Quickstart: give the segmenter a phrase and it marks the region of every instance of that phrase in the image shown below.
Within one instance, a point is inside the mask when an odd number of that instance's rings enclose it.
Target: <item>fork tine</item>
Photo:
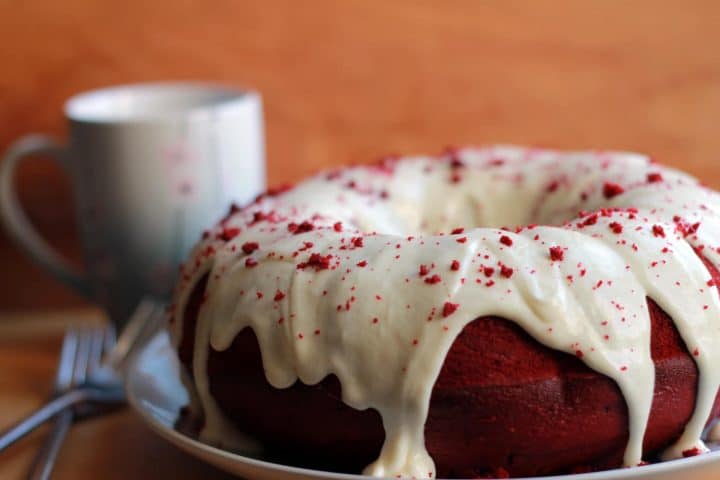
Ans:
[[[72,382],[74,363],[79,341],[78,333],[76,329],[72,328],[65,333],[63,340],[58,368],[55,381],[55,388],[56,392],[68,388]]]
[[[80,339],[75,358],[75,367],[73,371],[73,386],[80,384],[86,380],[92,345],[92,327],[84,326],[80,330]]]
[[[106,324],[105,336],[103,348],[103,363],[107,362],[107,357],[114,348],[117,342],[117,332],[115,327],[109,320]]]
[[[91,374],[99,369],[101,366],[102,357],[105,346],[107,328],[103,325],[99,325],[93,327],[90,331],[90,335],[91,339],[89,356],[88,373]]]

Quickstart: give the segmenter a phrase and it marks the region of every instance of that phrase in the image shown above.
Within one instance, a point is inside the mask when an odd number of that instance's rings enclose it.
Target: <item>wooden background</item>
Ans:
[[[645,152],[699,176],[712,186],[720,187],[720,31],[720,1],[704,1],[392,1],[344,0],[183,1],[0,0],[0,150],[21,134],[38,131],[64,136],[61,108],[64,98],[83,90],[118,83],[173,79],[204,79],[254,87],[263,92],[266,110],[269,171],[271,183],[291,182],[326,165],[371,160],[384,153],[436,152],[448,144],[507,142],[557,147],[630,149]],[[19,174],[20,194],[34,223],[63,251],[78,259],[68,185],[59,169],[40,158]],[[0,242],[0,311],[81,305],[82,301],[34,267],[2,236]]]

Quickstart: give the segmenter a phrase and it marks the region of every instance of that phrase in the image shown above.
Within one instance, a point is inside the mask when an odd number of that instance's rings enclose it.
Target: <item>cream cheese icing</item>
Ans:
[[[493,315],[512,320],[545,346],[577,355],[587,366],[615,380],[628,405],[630,435],[623,460],[628,467],[642,463],[642,443],[653,397],[655,368],[650,355],[650,321],[646,298],[652,298],[672,319],[699,369],[696,408],[681,437],[664,453],[667,458],[681,457],[686,451],[707,451],[700,437],[720,384],[720,308],[720,297],[697,251],[716,266],[720,260],[720,197],[690,176],[655,163],[643,155],[614,152],[562,152],[506,146],[450,151],[439,158],[415,157],[321,173],[284,192],[264,196],[251,205],[236,210],[205,235],[182,270],[173,308],[171,332],[176,345],[180,342],[182,313],[194,284],[207,275],[206,295],[198,319],[193,357],[194,388],[205,419],[202,439],[227,446],[236,433],[210,395],[207,368],[208,348],[224,351],[243,328],[252,328],[259,342],[266,378],[272,386],[285,389],[297,381],[314,385],[331,373],[339,378],[344,402],[357,409],[375,408],[381,415],[387,437],[377,459],[364,472],[374,476],[434,477],[434,463],[425,448],[423,432],[433,386],[451,345],[464,326],[480,316]]]

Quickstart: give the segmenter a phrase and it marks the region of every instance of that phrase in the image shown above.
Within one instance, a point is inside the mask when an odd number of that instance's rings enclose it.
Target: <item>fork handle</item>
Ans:
[[[74,414],[71,409],[67,409],[60,412],[56,417],[49,436],[38,453],[34,461],[27,478],[29,480],[49,480],[64,440],[73,422]]]
[[[15,426],[11,427],[0,435],[0,452],[1,452],[20,439],[62,411],[87,399],[87,393],[85,390],[75,389],[62,394],[56,397],[16,424]]]

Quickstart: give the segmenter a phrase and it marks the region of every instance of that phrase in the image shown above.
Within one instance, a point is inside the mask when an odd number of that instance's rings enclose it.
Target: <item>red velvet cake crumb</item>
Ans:
[[[697,447],[693,447],[693,448],[686,450],[683,451],[682,454],[684,458],[700,455],[703,452]]]
[[[616,183],[609,182],[605,182],[603,186],[603,194],[605,198],[609,199],[621,194],[624,193],[624,188],[620,185]]]
[[[430,284],[436,284],[441,282],[442,281],[441,277],[437,274],[432,275],[432,276],[425,279],[425,283]]]
[[[664,179],[660,173],[655,172],[653,173],[649,173],[647,176],[647,181],[650,183],[655,183],[660,182]]]
[[[564,252],[562,248],[558,246],[554,246],[549,248],[549,253],[551,260],[556,261],[562,261],[564,257]]]
[[[443,306],[442,315],[443,317],[447,317],[454,313],[458,308],[460,306],[457,303],[445,302]]]
[[[659,237],[665,237],[665,233],[663,227],[660,225],[655,224],[657,225],[653,225],[652,230],[654,236]]]
[[[613,222],[609,224],[610,229],[614,232],[612,233],[618,234],[622,233],[623,229],[623,225],[617,222]]]
[[[259,246],[258,242],[247,242],[242,245],[242,249],[244,253],[249,254],[250,254],[259,248]]]
[[[240,228],[234,227],[227,227],[222,230],[220,237],[225,241],[229,241],[231,240],[240,234],[241,230]]]

